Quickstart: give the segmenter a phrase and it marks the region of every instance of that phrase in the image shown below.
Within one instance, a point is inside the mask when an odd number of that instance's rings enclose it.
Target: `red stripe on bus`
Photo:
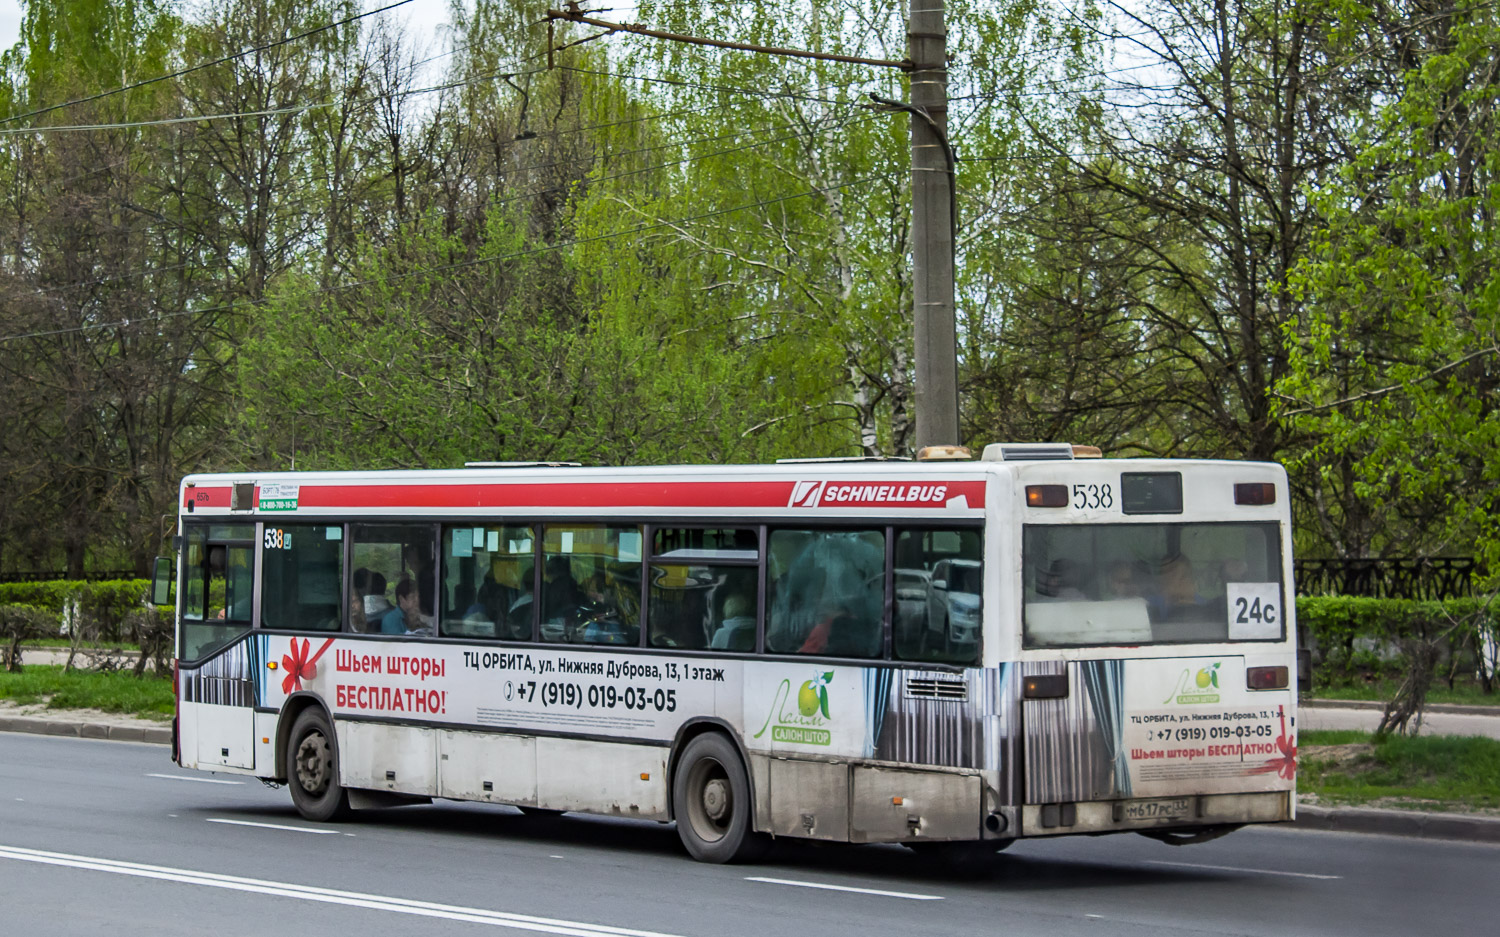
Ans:
[[[798,481],[772,482],[599,482],[483,484],[339,485],[301,485],[298,496],[298,508],[494,508],[517,507],[540,508],[671,507],[716,508],[787,508]],[[984,481],[952,482],[930,482],[838,483],[884,489],[886,497],[836,505],[825,500],[818,506],[943,508],[949,499],[964,496],[971,508],[982,508],[985,488]],[[922,493],[930,496],[926,501],[915,500]],[[943,488],[941,500],[931,498]]]
[[[185,508],[190,502],[197,507],[222,508],[229,508],[231,504],[231,488],[227,485],[222,487],[192,487],[185,489],[183,504]]]

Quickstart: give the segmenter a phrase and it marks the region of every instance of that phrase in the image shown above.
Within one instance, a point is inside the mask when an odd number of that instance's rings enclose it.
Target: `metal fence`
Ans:
[[[1472,557],[1433,557],[1408,559],[1359,558],[1355,559],[1304,559],[1294,561],[1296,594],[1300,596],[1336,595],[1433,600],[1465,597],[1474,595],[1474,581],[1479,572],[1476,562]]]

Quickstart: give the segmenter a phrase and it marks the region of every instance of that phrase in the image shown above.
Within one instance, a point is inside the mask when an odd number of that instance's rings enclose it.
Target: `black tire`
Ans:
[[[349,813],[348,793],[339,782],[337,743],[330,721],[322,709],[314,707],[305,710],[297,717],[289,734],[285,761],[289,787],[294,805],[304,818],[322,822],[340,819]]]
[[[721,734],[707,733],[692,739],[682,752],[673,781],[672,796],[678,834],[689,854],[698,861],[716,863],[751,862],[764,855],[770,844],[768,838],[754,831],[751,822],[752,804],[750,784],[745,767],[734,745]]]

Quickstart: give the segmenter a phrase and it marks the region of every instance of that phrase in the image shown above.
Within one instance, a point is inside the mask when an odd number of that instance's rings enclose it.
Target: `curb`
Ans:
[[[140,742],[171,745],[172,731],[169,726],[130,726],[101,723],[81,722],[22,716],[0,716],[0,731],[96,739]]]
[[[1317,700],[1299,700],[1299,709],[1344,709],[1383,712],[1385,704],[1381,702],[1354,700]],[[1424,707],[1425,712],[1460,715],[1474,715],[1500,718],[1500,705],[1490,706],[1430,703]]]
[[[1292,828],[1347,833],[1365,833],[1482,843],[1500,843],[1500,817],[1363,808],[1332,808],[1298,804],[1296,819],[1286,826]]]

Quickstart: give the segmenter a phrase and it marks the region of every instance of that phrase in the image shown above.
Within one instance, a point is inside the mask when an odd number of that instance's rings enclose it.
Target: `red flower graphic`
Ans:
[[[312,680],[317,674],[316,662],[332,644],[334,639],[330,638],[325,641],[315,654],[309,657],[309,641],[303,638],[300,645],[294,637],[290,644],[290,655],[282,656],[282,663],[285,673],[282,684],[283,693],[289,694],[295,690],[302,690],[302,679]]]
[[[1286,720],[1284,707],[1277,707],[1281,725],[1281,733],[1275,744],[1281,755],[1267,760],[1264,764],[1250,769],[1249,774],[1262,774],[1276,772],[1281,778],[1290,780],[1295,777],[1297,747],[1286,734]]]

